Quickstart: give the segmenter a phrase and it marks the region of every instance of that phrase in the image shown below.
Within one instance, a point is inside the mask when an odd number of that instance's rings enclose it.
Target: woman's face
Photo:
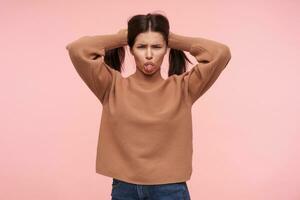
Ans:
[[[131,53],[134,57],[136,64],[137,70],[139,70],[148,75],[152,74],[160,70],[160,67],[163,61],[163,59],[168,49],[165,41],[161,33],[157,32],[148,31],[148,32],[141,33],[135,38],[135,42],[133,46],[130,50]],[[147,62],[152,62],[149,64],[145,63]]]

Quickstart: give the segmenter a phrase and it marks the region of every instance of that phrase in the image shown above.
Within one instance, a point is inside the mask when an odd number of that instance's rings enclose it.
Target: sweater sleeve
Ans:
[[[198,63],[189,71],[184,74],[184,82],[187,87],[188,98],[191,104],[192,104],[208,90],[218,78],[220,74],[227,65],[231,58],[231,53],[229,48],[227,45],[211,40],[198,37],[190,37],[173,34],[172,35],[169,40],[170,47],[173,48],[187,51],[196,58]]]
[[[115,74],[120,72],[114,69],[109,66],[104,62],[105,50],[116,48],[123,46],[127,44],[127,39],[126,35],[118,34],[112,34],[108,35],[84,36],[66,45],[66,49],[68,50],[71,61],[79,75],[89,88],[97,97],[100,101],[103,104],[106,93],[111,86],[113,78]]]

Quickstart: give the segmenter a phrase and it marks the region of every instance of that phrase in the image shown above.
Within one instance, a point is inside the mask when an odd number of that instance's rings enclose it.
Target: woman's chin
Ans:
[[[150,71],[144,70],[143,70],[145,74],[146,74],[150,75],[155,73],[157,70],[155,69]]]

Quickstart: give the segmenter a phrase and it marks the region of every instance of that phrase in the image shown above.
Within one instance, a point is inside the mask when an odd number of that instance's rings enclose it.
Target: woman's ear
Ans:
[[[131,55],[133,55],[132,48],[129,48],[130,50]]]
[[[171,48],[167,47],[165,53],[165,54],[169,54],[170,49]]]

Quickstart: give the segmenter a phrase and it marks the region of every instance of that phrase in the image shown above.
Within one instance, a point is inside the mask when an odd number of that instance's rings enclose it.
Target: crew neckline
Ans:
[[[151,85],[156,86],[154,85],[159,85],[164,82],[165,82],[165,80],[161,75],[161,74],[158,75],[160,76],[154,77],[154,78],[149,75],[149,76],[148,78],[146,74],[143,78],[142,76],[142,78],[138,77],[136,73],[139,73],[135,71],[134,73],[129,76],[129,78],[133,79],[137,82],[142,84],[143,85]],[[158,71],[157,73],[162,73],[159,71]],[[137,68],[136,70],[138,70]]]

